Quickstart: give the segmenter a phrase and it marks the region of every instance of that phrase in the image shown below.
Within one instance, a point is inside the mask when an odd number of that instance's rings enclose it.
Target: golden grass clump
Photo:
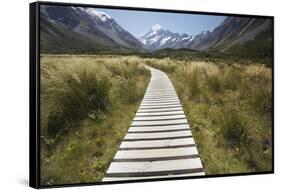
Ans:
[[[132,56],[120,56],[52,55],[42,55],[41,60],[41,158],[41,185],[81,183],[101,181],[114,155],[128,128],[146,88],[149,78],[149,72],[145,68],[142,60]]]
[[[222,62],[218,63],[199,61],[182,61],[167,59],[155,60],[146,60],[146,63],[167,73],[172,81],[180,98],[192,128],[202,161],[207,174],[223,174],[234,173],[271,171],[272,155],[272,95],[272,87],[271,68],[265,66],[260,64],[241,64],[237,63],[227,64]],[[170,69],[176,65],[176,68]]]

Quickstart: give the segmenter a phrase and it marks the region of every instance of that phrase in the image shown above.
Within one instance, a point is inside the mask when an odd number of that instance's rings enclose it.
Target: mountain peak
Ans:
[[[152,31],[156,32],[162,29],[162,27],[158,24],[156,24],[152,26],[151,29]]]
[[[103,51],[114,51],[118,52],[129,51],[145,51],[143,44],[126,30],[119,25],[111,16],[95,8],[79,7],[57,6],[47,6],[42,5],[40,7],[42,23],[42,31],[44,31],[44,41],[48,45],[45,47],[49,52],[54,47],[59,52],[71,52],[74,50],[78,52],[93,52],[102,50]],[[58,45],[57,41],[65,44],[65,47],[70,48],[64,50]],[[57,31],[67,31],[65,32],[55,32]]]
[[[200,34],[206,35],[210,33],[210,31],[206,30],[204,32],[203,30]]]
[[[101,11],[98,11],[93,8],[84,8],[82,9],[90,15],[99,17],[103,22],[107,21],[108,20],[112,18],[106,13]]]

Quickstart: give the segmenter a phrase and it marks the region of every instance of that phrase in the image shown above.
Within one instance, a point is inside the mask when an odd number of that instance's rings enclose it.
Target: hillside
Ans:
[[[224,21],[209,34],[209,36],[192,48],[202,50],[214,50],[229,53],[244,54],[248,53],[252,55],[268,55],[261,52],[266,51],[271,51],[270,47],[272,42],[272,25],[270,19],[259,18],[237,17],[227,17]]]
[[[143,44],[139,42],[136,38],[120,26],[115,20],[105,13],[97,11],[93,8],[68,7],[58,6],[40,6],[41,20],[40,24],[41,28],[41,51],[44,53],[80,53],[103,52],[124,52],[145,51]]]

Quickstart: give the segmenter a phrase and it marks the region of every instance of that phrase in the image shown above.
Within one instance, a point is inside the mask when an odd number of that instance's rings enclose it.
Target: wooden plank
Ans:
[[[159,99],[163,101],[163,100],[168,99],[178,99],[178,96],[172,95],[163,95],[159,96],[161,95],[154,96],[156,95],[152,96],[148,96],[144,95],[143,99],[145,100],[146,99]]]
[[[143,101],[152,102],[163,102],[174,101],[178,101],[180,100],[176,97],[172,98],[143,98],[142,103]]]
[[[190,129],[189,125],[187,124],[183,124],[179,125],[175,125],[163,126],[158,126],[146,127],[142,127],[138,126],[136,127],[131,127],[129,128],[128,132],[139,132],[143,131],[144,132],[155,131],[172,130],[186,129]]]
[[[155,95],[153,94],[160,95],[165,95],[169,94],[176,95],[176,92],[173,90],[160,90],[158,91],[150,91],[146,92],[145,96],[146,95]]]
[[[150,102],[142,101],[140,106],[160,106],[175,105],[181,105],[180,102],[180,101],[165,102]]]
[[[162,105],[168,104],[179,103],[181,102],[178,100],[164,101],[156,101],[150,100],[152,101],[144,100],[141,102],[141,105],[157,105],[155,104],[159,105],[163,104]]]
[[[192,169],[203,169],[202,166],[201,162],[199,158],[193,158],[189,159],[171,160],[166,161],[144,162],[112,162],[108,170],[107,175],[108,176],[126,176],[121,174],[123,174],[130,173],[129,177],[130,176],[154,176],[162,173],[167,175],[175,173],[183,174],[188,173],[197,173]],[[145,173],[148,173],[148,175],[145,175]],[[112,174],[117,174],[115,175],[110,175]],[[122,175],[117,175],[120,174]]]
[[[144,117],[153,116],[160,116],[175,115],[180,115],[185,113],[181,110],[182,111],[166,111],[165,113],[161,112],[148,113],[138,112],[137,111],[136,116],[146,116]]]
[[[185,131],[181,131],[165,132],[147,133],[127,133],[124,139],[126,140],[133,139],[131,140],[138,139],[149,139],[166,138],[171,138],[185,136],[192,136],[190,129]]]
[[[138,113],[142,112],[143,113],[150,113],[155,112],[153,113],[158,112],[160,113],[161,112],[179,111],[182,111],[182,108],[180,107],[173,107],[175,108],[170,108],[168,109],[164,108],[154,109],[148,110],[150,109],[140,109],[139,108]]]
[[[153,92],[153,93],[156,92],[175,92],[175,89],[171,87],[160,87],[156,89],[154,86],[153,88],[149,89],[149,87],[146,91],[146,93]]]
[[[178,115],[162,116],[156,116],[142,117],[136,116],[133,121],[148,121],[167,120],[183,119],[185,119],[186,118],[184,114],[180,114]]]
[[[147,94],[143,97],[146,98],[148,98],[153,97],[151,98],[156,97],[162,97],[160,98],[164,97],[162,98],[167,97],[176,97],[178,96],[174,93],[156,93],[152,94]]]
[[[140,105],[139,109],[150,109],[163,108],[167,108],[167,109],[175,107],[181,107],[181,104],[173,104],[169,105]]]
[[[162,95],[171,94],[175,95],[176,93],[176,91],[174,90],[158,90],[156,91],[146,91],[145,95],[153,95],[151,94]]]
[[[145,97],[150,97],[159,96],[163,97],[167,96],[171,96],[176,97],[177,96],[175,92],[164,92],[166,93],[160,92],[159,93],[153,92],[155,93],[150,92],[152,93],[147,93],[146,92]]]
[[[169,92],[167,93],[171,92],[176,93],[175,89],[173,89],[169,87],[166,88],[166,86],[164,89],[161,87],[158,88],[153,90],[151,89],[146,90],[145,94],[146,93],[158,93]]]
[[[172,120],[156,121],[133,121],[131,125],[132,126],[159,126],[164,125],[162,126],[167,125],[179,124],[183,124],[187,123],[187,120],[185,119],[179,119],[177,120]]]
[[[115,156],[115,159],[141,159],[158,158],[164,160],[167,158],[174,157],[185,156],[198,155],[198,153],[196,147],[185,147],[183,148],[179,148],[161,149],[157,149],[137,150],[119,150]]]
[[[156,91],[169,90],[173,90],[171,91],[175,90],[172,86],[168,85],[156,85],[152,86],[148,86],[148,87],[146,91],[146,92],[151,91],[151,92],[155,91],[158,92]]]
[[[191,145],[195,144],[194,139],[192,138],[184,138],[180,139],[172,139],[153,141],[146,140],[140,141],[123,141],[120,146],[120,148],[154,148],[159,147],[157,148],[166,147],[176,146],[185,145]]]
[[[112,181],[121,181],[138,180],[142,180],[153,179],[157,179],[174,178],[182,178],[196,176],[202,176],[206,174],[203,172],[195,172],[197,173],[180,174],[172,175],[156,176],[142,177],[144,176],[140,177],[107,177],[103,178],[103,182]]]

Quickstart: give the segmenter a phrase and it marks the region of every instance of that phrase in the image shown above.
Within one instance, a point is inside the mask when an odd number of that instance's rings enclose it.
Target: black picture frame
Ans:
[[[272,16],[255,15],[227,13],[194,11],[182,10],[159,9],[155,8],[130,7],[122,6],[100,5],[89,4],[55,2],[41,1],[40,1],[29,4],[29,42],[30,46],[29,53],[30,51],[29,60],[30,60],[29,69],[29,120],[29,185],[34,188],[48,188],[63,187],[82,186],[93,185],[110,184],[131,183],[138,182],[159,181],[176,180],[191,179],[204,178],[225,177],[242,176],[249,175],[272,174],[274,173],[274,105],[274,17]],[[70,6],[101,8],[105,8],[123,10],[148,11],[171,13],[182,13],[206,15],[233,16],[263,18],[270,19],[272,23],[272,62],[272,171],[262,172],[240,173],[231,174],[211,175],[203,176],[166,178],[152,179],[134,180],[126,181],[108,182],[86,183],[69,184],[45,186],[40,184],[40,5]]]

